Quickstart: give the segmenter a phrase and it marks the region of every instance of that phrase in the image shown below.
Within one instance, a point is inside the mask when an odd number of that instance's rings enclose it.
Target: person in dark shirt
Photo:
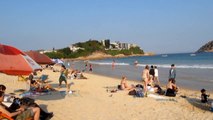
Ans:
[[[169,79],[172,78],[170,79],[174,79],[174,84],[176,81],[176,73],[175,64],[172,64],[170,69],[169,72]]]
[[[152,79],[154,80],[155,73],[153,65],[152,64],[149,72],[149,74],[150,74]]]
[[[203,103],[207,103],[208,101],[208,97],[211,96],[206,94],[206,90],[205,89],[201,89],[201,102]]]

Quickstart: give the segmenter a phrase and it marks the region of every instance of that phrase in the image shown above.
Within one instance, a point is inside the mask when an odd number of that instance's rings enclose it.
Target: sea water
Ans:
[[[117,58],[113,58],[100,60],[96,60],[84,62],[77,62],[73,63],[75,68],[81,70],[85,69],[85,63],[92,64],[93,69],[93,73],[108,76],[120,78],[121,78],[122,75],[128,76],[126,77],[131,80],[141,81],[141,73],[145,66],[146,65],[153,65],[158,67],[159,73],[159,78],[160,82],[164,85],[167,83],[168,79],[169,71],[171,64],[175,64],[176,68],[177,76],[176,81],[178,86],[191,89],[198,90],[204,88],[211,91],[208,92],[213,92],[213,53],[207,53],[203,52],[205,53],[186,53],[166,54],[162,54],[151,56],[139,56],[135,57]],[[139,62],[136,66],[135,63],[134,65],[135,61]],[[113,60],[115,62],[113,66],[112,65]],[[69,63],[64,63],[66,64],[71,63],[67,62]]]

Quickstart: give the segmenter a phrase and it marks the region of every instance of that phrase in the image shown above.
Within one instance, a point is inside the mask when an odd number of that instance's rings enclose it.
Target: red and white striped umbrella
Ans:
[[[25,53],[18,49],[14,47],[6,45],[0,44],[0,72],[10,75],[28,75],[35,70],[37,70],[41,69],[41,66],[37,64],[34,60],[25,54]]]
[[[47,56],[47,55],[39,53],[40,52],[34,51],[26,51],[28,52],[24,52],[39,64],[49,64],[50,65],[55,63]]]

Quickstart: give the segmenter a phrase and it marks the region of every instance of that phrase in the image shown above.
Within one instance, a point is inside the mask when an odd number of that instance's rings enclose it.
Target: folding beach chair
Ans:
[[[41,82],[44,83],[45,83],[48,78],[48,75],[43,74],[40,78]]]
[[[14,120],[14,119],[5,114],[0,111],[0,120]]]

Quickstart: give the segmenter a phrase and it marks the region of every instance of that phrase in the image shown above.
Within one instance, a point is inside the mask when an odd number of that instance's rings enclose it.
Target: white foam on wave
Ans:
[[[213,69],[213,65],[200,65],[196,64],[198,65],[176,65],[176,68],[187,68],[200,69]],[[169,64],[156,64],[155,66],[162,68],[169,68],[172,66]],[[138,64],[138,66],[146,67],[145,66],[146,64]]]
[[[98,62],[90,61],[89,63],[93,64],[102,65],[112,65],[112,63],[104,62]],[[114,63],[114,65],[131,65],[128,63]]]
[[[183,65],[176,65],[176,68],[191,69],[213,69],[213,65],[205,65],[199,64],[191,65],[187,65],[181,64]],[[88,63],[99,65],[112,65],[112,63],[110,62],[99,62],[91,61]],[[153,64],[153,65],[158,67],[161,68],[170,68],[171,66],[171,64]],[[123,66],[121,65],[125,66],[129,66],[131,64],[127,63],[114,63],[114,65],[120,66],[118,65]],[[137,64],[137,66],[145,67],[147,64],[142,64]],[[152,65],[150,64],[148,64],[148,65]]]

